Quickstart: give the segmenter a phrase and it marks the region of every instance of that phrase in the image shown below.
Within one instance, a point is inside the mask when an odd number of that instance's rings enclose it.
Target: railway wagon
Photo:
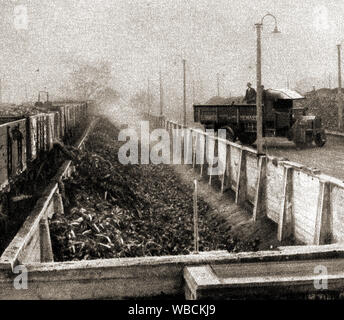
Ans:
[[[50,105],[46,112],[41,113],[25,117],[21,116],[7,117],[0,117],[0,191],[4,190],[9,187],[9,180],[13,180],[17,177],[33,162],[39,159],[42,154],[50,151],[53,147],[54,141],[59,140],[64,140],[68,135],[72,135],[82,121],[85,121],[87,116],[87,103],[74,103],[72,104],[61,104],[57,106]]]
[[[306,110],[302,108],[293,108],[293,100],[306,99],[298,93],[294,91],[286,89],[268,89],[263,91],[263,103],[262,107],[263,129],[263,136],[280,137],[285,137],[294,142],[297,146],[301,147],[310,146],[314,141],[317,146],[322,147],[326,141],[326,136],[322,124],[321,118],[313,115],[306,115]],[[241,143],[250,145],[254,143],[257,135],[256,112],[256,104],[236,104],[232,103],[231,105],[194,105],[194,121],[199,122],[204,125],[206,129],[226,129],[227,140],[234,141],[238,138]]]

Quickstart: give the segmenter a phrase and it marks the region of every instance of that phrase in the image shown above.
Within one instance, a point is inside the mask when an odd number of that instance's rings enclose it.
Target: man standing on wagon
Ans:
[[[249,81],[247,84],[247,88],[243,102],[247,101],[245,102],[248,104],[252,104],[256,103],[256,93],[255,89],[251,87],[251,83]]]

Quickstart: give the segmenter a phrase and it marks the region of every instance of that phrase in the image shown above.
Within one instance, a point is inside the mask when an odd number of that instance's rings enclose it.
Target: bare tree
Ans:
[[[130,102],[132,107],[137,109],[141,112],[150,112],[153,104],[154,102],[154,96],[151,94],[147,95],[149,94],[145,91],[142,90],[138,92],[131,97]]]
[[[63,87],[66,96],[78,100],[96,100],[99,102],[110,102],[119,98],[119,93],[113,88],[109,84],[112,77],[112,69],[111,64],[107,61],[100,61],[97,63],[91,63],[74,58],[67,62],[71,70],[70,72],[68,84]]]

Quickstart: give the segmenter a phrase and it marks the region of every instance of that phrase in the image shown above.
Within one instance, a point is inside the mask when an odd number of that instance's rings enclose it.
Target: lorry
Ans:
[[[326,143],[326,137],[321,118],[317,116],[307,114],[306,108],[298,107],[294,107],[293,102],[297,100],[305,99],[305,97],[295,91],[287,89],[268,89],[262,91],[262,117],[263,137],[286,137],[289,141],[293,141],[298,147],[304,147],[311,146],[314,142],[316,146],[321,147]],[[222,105],[193,105],[194,115],[194,121],[202,124],[207,129],[213,129],[216,131],[220,129],[226,129],[226,138],[230,141],[235,141],[238,139],[242,144],[251,145],[255,142],[257,135],[257,125],[256,118],[257,108],[256,104],[233,103],[232,104]]]
[[[38,94],[38,99],[36,103],[35,102],[35,107],[39,108],[50,109],[52,107],[52,103],[53,102],[49,101],[49,93],[46,91],[39,91]],[[46,98],[47,99],[41,98],[41,97],[42,93]]]

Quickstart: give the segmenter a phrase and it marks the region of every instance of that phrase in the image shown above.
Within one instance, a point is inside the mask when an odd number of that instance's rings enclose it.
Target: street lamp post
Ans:
[[[338,98],[337,96],[338,104],[338,130],[341,131],[343,127],[343,113],[342,102],[341,75],[341,44],[338,44],[337,46],[338,58]]]
[[[274,29],[272,33],[280,33],[277,27],[277,20],[275,16],[269,13],[263,16],[260,23],[255,23],[257,34],[257,63],[256,67],[257,75],[256,74],[257,80],[257,115],[256,113],[257,121],[257,151],[258,155],[263,153],[263,127],[262,104],[262,91],[261,85],[262,87],[261,80],[261,32],[263,25],[263,21],[265,17],[269,16],[273,17],[275,21],[275,25]]]

